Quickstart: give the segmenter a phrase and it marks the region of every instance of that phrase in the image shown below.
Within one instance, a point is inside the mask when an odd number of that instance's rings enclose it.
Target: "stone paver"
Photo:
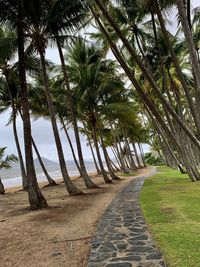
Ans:
[[[140,208],[139,199],[139,194],[145,179],[151,175],[155,174],[156,170],[152,170],[150,174],[142,177],[139,177],[133,180],[123,189],[118,193],[107,208],[98,225],[96,234],[92,242],[90,255],[88,263],[88,267],[167,267],[149,232]]]

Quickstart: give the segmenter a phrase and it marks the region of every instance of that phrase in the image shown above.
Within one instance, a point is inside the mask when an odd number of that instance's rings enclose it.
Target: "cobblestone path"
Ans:
[[[108,207],[98,223],[96,235],[93,239],[91,247],[91,251],[88,263],[88,267],[166,267],[166,265],[162,258],[162,256],[156,247],[152,238],[148,231],[145,221],[140,208],[139,199],[139,194],[145,179],[157,172],[153,169],[150,174],[142,177],[139,177],[133,180],[123,189],[117,194]]]

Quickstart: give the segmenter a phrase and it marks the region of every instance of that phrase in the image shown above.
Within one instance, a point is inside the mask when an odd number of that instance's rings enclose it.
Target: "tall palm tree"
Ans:
[[[15,55],[17,51],[17,38],[16,31],[15,31],[9,27],[2,27],[0,30],[0,36],[1,40],[0,49],[1,54],[0,55],[0,67],[2,74],[3,77],[5,77],[6,84],[4,82],[2,77],[2,89],[4,91],[3,87],[6,87],[8,91],[11,104],[12,112],[12,120],[13,132],[19,159],[22,178],[23,188],[25,190],[27,190],[27,180],[25,168],[21,150],[17,132],[16,123],[16,106],[17,90],[18,92],[17,87],[20,84],[16,85],[17,76],[16,71],[14,71],[16,67],[16,63],[12,64],[11,62],[15,56]],[[4,92],[1,96],[5,95]],[[6,86],[3,86],[4,83],[5,85]],[[3,99],[0,100],[4,101]]]
[[[101,83],[101,75],[103,72],[103,63],[100,50],[94,48],[94,46],[88,45],[82,40],[80,39],[74,42],[68,52],[67,56],[69,60],[69,70],[71,81],[74,86],[73,90],[76,96],[77,102],[77,110],[82,119],[88,124],[91,130],[94,143],[101,171],[104,178],[105,182],[111,182],[105,171],[102,160],[99,148],[98,139],[98,118],[96,112],[97,104],[99,96],[97,91]]]
[[[62,27],[61,22],[61,18],[64,18],[64,22],[70,21],[66,13],[62,13],[63,17],[58,16],[58,11],[63,12],[64,10],[63,8],[68,6],[62,1],[58,1],[54,2],[48,1],[36,1],[33,5],[29,6],[25,6],[26,10],[26,16],[27,20],[26,27],[26,34],[30,37],[38,52],[40,57],[42,73],[43,77],[44,87],[46,95],[51,122],[55,140],[61,169],[62,175],[64,179],[65,184],[69,194],[74,195],[80,194],[81,192],[72,182],[69,176],[66,165],[62,146],[57,125],[53,104],[51,92],[50,88],[49,83],[45,61],[45,51],[47,43],[47,39],[54,29],[58,29]],[[73,28],[74,23],[69,25]]]
[[[129,78],[135,88],[140,96],[142,101],[143,101],[148,112],[152,113],[158,121],[160,125],[166,133],[176,148],[181,151],[181,148],[179,142],[169,128],[165,123],[162,117],[161,117],[155,104],[146,93],[136,79],[133,74],[134,74],[125,61],[117,46],[113,42],[110,38],[109,34],[100,20],[98,16],[92,7],[90,7],[93,14],[101,30],[105,35],[116,58]],[[102,6],[101,1],[96,0],[97,3],[103,14],[108,20],[116,31],[133,58],[136,59],[137,64],[139,64],[144,74],[144,68],[142,67],[142,63],[133,50],[125,37],[120,30],[117,24],[113,20],[106,10],[104,6]],[[198,146],[198,140],[195,141],[191,134],[192,132],[189,133],[188,130],[189,128],[179,120],[181,119],[176,117],[177,114],[174,114],[173,118],[177,118],[176,123],[179,121],[183,128],[185,133],[187,132],[188,136],[190,136],[192,141]],[[155,87],[156,83],[149,77],[151,81],[151,85],[155,90],[157,96],[161,96],[159,91]],[[165,103],[166,108],[172,116],[172,108],[168,106],[163,95],[162,99],[162,103]],[[197,173],[192,171],[190,174],[192,180],[198,180],[199,178]],[[189,163],[188,167],[190,170],[192,166]],[[149,75],[146,72],[147,76]]]
[[[173,109],[169,103],[165,98],[160,91],[158,86],[155,81],[152,73],[149,68],[147,68],[138,56],[126,37],[125,36],[117,24],[115,20],[109,13],[105,6],[104,6],[100,0],[95,0],[95,2],[105,18],[107,19],[120,38],[122,42],[139,67],[144,74],[146,78],[147,78],[156,94],[160,101],[163,103],[170,114],[176,121],[180,126],[186,134],[193,141],[196,146],[200,147],[200,143],[199,141],[192,132],[187,125],[183,123],[181,119]],[[96,17],[95,13],[93,9],[93,16],[94,14],[96,20],[98,20],[97,15]],[[186,92],[188,92],[188,86],[184,84],[186,90],[187,88]],[[119,61],[119,59],[121,56],[117,56]],[[175,65],[179,68],[180,70],[179,65]],[[181,73],[179,73],[179,76],[181,76]],[[184,82],[183,80],[182,78],[182,82]],[[146,98],[145,96],[142,98]],[[122,60],[121,63],[119,64],[122,64]],[[174,56],[173,59],[175,59]],[[91,9],[92,11],[92,6]],[[114,43],[112,46],[113,47]],[[153,108],[152,106],[151,109]],[[115,50],[116,51],[116,47]],[[115,53],[116,56],[116,52]]]
[[[28,193],[30,205],[31,210],[34,210],[47,207],[47,203],[38,185],[35,171],[33,158],[31,136],[31,127],[29,110],[28,93],[26,78],[25,52],[24,27],[25,18],[24,1],[20,0],[16,1],[5,1],[3,0],[0,2],[2,9],[0,20],[3,23],[8,21],[13,27],[17,29],[17,33],[18,53],[19,65],[18,70],[20,81],[21,90],[20,94],[22,107],[23,116],[24,120],[23,119],[24,133],[25,152],[26,162],[26,168],[28,180]]]

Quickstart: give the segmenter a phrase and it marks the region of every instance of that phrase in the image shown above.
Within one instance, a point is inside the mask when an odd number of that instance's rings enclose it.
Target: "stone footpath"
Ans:
[[[150,174],[142,177],[139,177],[133,180],[123,189],[117,194],[108,207],[97,226],[97,231],[91,245],[91,251],[88,263],[88,267],[166,267],[166,265],[162,258],[162,256],[156,247],[152,237],[149,232],[140,208],[139,199],[139,194],[145,179],[157,172],[153,169]]]

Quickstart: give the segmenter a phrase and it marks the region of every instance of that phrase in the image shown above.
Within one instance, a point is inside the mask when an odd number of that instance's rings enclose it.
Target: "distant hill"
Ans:
[[[59,164],[53,161],[46,158],[42,157],[42,160],[45,166],[54,167],[59,167]],[[41,166],[40,165],[38,158],[37,157],[34,161],[35,166],[36,168]]]
[[[15,163],[11,163],[11,168],[7,170],[2,169],[0,173],[1,177],[4,178],[15,178],[21,176],[20,165],[19,161]],[[44,164],[48,171],[50,172],[59,170],[59,164],[46,158],[42,158]],[[41,167],[38,159],[35,159],[34,161],[36,172],[37,173],[43,172]]]

